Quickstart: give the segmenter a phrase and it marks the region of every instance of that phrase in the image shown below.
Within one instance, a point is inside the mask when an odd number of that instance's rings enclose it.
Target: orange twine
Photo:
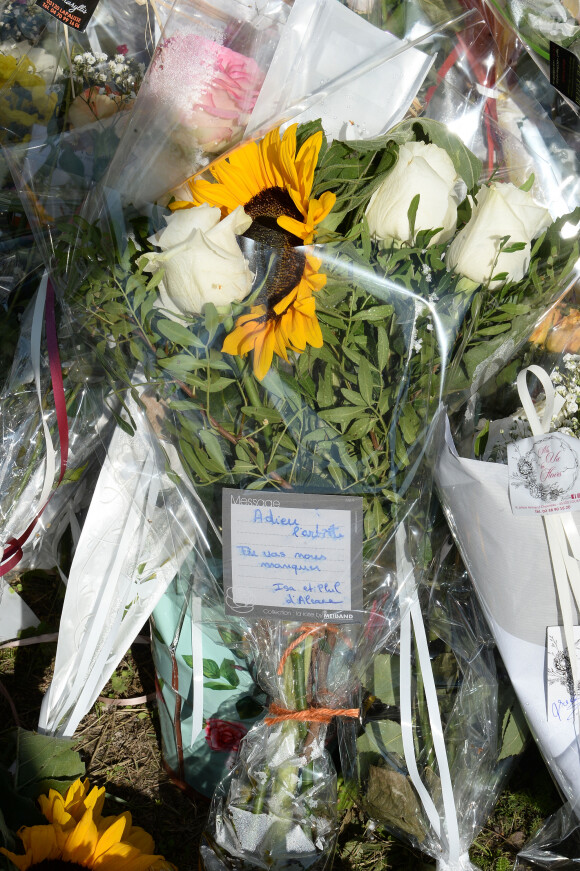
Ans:
[[[310,635],[317,634],[322,631],[326,631],[338,633],[341,628],[334,624],[312,623],[304,623],[300,628],[298,637],[289,644],[281,657],[277,672],[279,676],[282,675],[284,667],[288,658],[295,648]]]
[[[313,722],[324,723],[330,723],[333,718],[339,716],[359,719],[360,711],[358,708],[347,709],[319,708],[310,708],[300,711],[294,711],[286,709],[272,702],[269,711],[269,716],[265,717],[264,722],[270,726],[285,721]]]

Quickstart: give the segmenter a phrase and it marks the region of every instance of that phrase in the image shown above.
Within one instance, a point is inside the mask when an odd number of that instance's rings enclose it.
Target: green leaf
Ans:
[[[361,413],[361,406],[356,407],[342,407],[326,410],[320,412],[320,417],[324,420],[330,423],[348,424],[352,419]]]
[[[231,691],[232,689],[232,685],[228,683],[224,683],[212,681],[204,682],[204,688],[215,690],[224,691],[224,690]]]
[[[420,200],[420,194],[416,194],[412,199],[407,212],[408,222],[409,220],[410,236],[411,240],[413,240],[415,236],[415,222],[418,208]]]
[[[211,659],[205,659],[204,657],[203,662],[203,676],[212,679],[218,679],[220,676],[220,668],[217,662]]]
[[[209,456],[215,461],[222,471],[227,471],[224,456],[218,439],[215,434],[207,430],[200,430],[199,437],[207,451]]]
[[[182,658],[183,660],[189,668],[193,669],[193,659],[192,655],[184,654],[183,653]]]
[[[377,305],[357,312],[353,314],[352,319],[354,321],[361,321],[369,323],[374,323],[387,320],[393,313],[395,311],[391,305]]]
[[[234,661],[229,659],[224,659],[220,667],[220,676],[229,682],[232,687],[237,687],[239,684],[239,676]]]
[[[155,326],[163,336],[171,341],[184,347],[189,347],[192,342],[192,335],[188,329],[183,325],[172,320],[164,319],[160,319],[156,321]]]
[[[535,177],[534,173],[531,173],[527,180],[521,185],[519,189],[525,192],[530,191],[535,181]]]
[[[16,767],[14,779],[16,789],[23,795],[34,799],[47,790],[46,785],[49,781],[52,787],[63,793],[73,781],[84,774],[85,767],[78,752],[73,749],[75,745],[74,740],[37,734],[20,729],[18,733]]]
[[[371,367],[367,359],[363,358],[360,363],[358,375],[358,383],[361,394],[366,404],[370,407],[373,403],[373,381]]]

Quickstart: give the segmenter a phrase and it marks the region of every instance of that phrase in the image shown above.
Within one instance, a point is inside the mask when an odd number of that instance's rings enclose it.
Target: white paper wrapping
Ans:
[[[23,600],[4,579],[0,577],[0,643],[9,640],[16,639],[21,629],[37,626],[39,622],[38,618]]]
[[[547,710],[546,645],[547,627],[562,624],[558,604],[547,539],[542,516],[518,517],[513,515],[509,499],[507,466],[460,458],[455,449],[447,423],[445,442],[440,452],[435,475],[440,497],[453,533],[482,605],[513,685],[533,733],[556,781],[571,801],[580,800],[580,752],[572,712],[557,714],[555,710]],[[580,530],[580,514],[573,513],[574,523]],[[578,614],[574,611],[574,620],[578,623]]]
[[[188,505],[181,491],[166,473],[167,460],[142,411],[132,402],[129,410],[138,427],[134,437],[117,428],[112,438],[77,547],[69,576],[60,627],[54,677],[42,705],[38,731],[65,736],[72,735],[84,715],[88,711],[185,559],[191,547],[188,521]]]
[[[295,0],[248,125],[248,133],[263,132],[274,123],[283,119],[300,123],[321,118],[327,137],[344,140],[367,139],[381,135],[403,118],[429,70],[434,59],[417,49],[409,48],[390,33],[381,31],[335,0]]]

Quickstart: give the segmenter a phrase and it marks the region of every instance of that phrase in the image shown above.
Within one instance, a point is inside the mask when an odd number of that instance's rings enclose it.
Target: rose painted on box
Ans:
[[[213,751],[237,752],[242,739],[247,733],[247,728],[242,724],[223,720],[216,718],[208,718],[205,729],[206,733],[206,741]]]

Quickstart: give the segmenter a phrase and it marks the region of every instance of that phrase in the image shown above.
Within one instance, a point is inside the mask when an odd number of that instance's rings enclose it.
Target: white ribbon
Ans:
[[[441,843],[444,855],[439,858],[439,865],[453,871],[466,866],[466,856],[461,854],[458,821],[449,765],[444,739],[443,730],[424,623],[422,617],[413,567],[406,554],[405,542],[406,536],[402,522],[396,531],[396,551],[397,573],[401,587],[401,598],[410,603],[401,622],[400,639],[400,707],[402,737],[405,759],[410,778],[420,798],[430,823]],[[411,624],[413,629],[419,665],[422,676],[434,749],[439,771],[444,817],[443,826],[439,812],[420,777],[416,762],[414,748],[411,697],[412,682],[411,677]]]
[[[557,514],[545,515],[543,519],[546,531],[559,606],[561,610],[565,642],[570,661],[575,699],[578,691],[579,670],[575,647],[573,603],[580,612],[580,535],[570,512],[564,512]],[[518,373],[517,386],[522,406],[527,416],[533,436],[542,436],[550,431],[552,418],[563,406],[565,399],[557,394],[546,371],[540,367],[533,365]],[[527,386],[527,372],[534,374],[543,385],[545,396],[545,406],[541,417],[538,416]],[[580,709],[576,714],[580,717]]]

